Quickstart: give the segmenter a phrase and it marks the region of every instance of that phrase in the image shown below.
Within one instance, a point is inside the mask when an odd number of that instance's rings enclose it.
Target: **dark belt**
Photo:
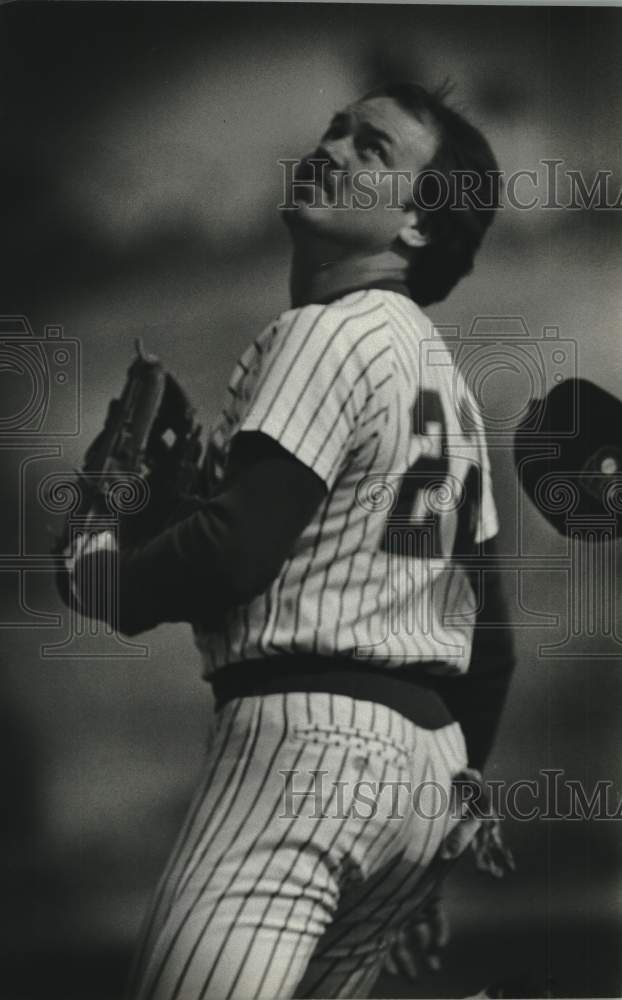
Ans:
[[[288,692],[321,692],[348,696],[357,699],[384,704],[423,728],[434,730],[450,724],[454,721],[445,703],[433,687],[434,677],[422,674],[429,665],[421,663],[393,668],[370,667],[366,662],[353,660],[343,657],[328,657],[308,655],[292,655],[250,660],[223,666],[208,678],[213,688],[217,710],[232,699]]]

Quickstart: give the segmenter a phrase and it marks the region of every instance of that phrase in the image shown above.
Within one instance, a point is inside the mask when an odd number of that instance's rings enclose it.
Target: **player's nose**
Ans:
[[[316,153],[317,158],[327,160],[330,169],[341,170],[346,170],[350,162],[352,153],[352,140],[350,136],[345,136],[335,139],[323,139]]]

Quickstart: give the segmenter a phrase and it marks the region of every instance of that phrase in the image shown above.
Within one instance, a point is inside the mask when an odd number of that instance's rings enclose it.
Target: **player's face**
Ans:
[[[390,97],[377,97],[354,103],[335,115],[314,153],[307,155],[296,169],[289,194],[289,208],[283,213],[295,239],[319,238],[356,250],[378,252],[405,238],[414,213],[408,206],[415,177],[429,164],[436,150],[437,139],[432,125],[421,122],[405,111]]]

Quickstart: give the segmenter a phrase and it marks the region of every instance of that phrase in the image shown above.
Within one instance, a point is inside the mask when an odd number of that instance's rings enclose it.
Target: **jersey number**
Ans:
[[[458,483],[448,479],[449,467],[445,418],[440,397],[435,391],[422,390],[412,409],[412,434],[432,440],[432,446],[428,454],[419,457],[408,469],[400,481],[397,499],[385,524],[382,548],[393,553],[418,558],[464,558],[475,553],[475,533],[481,498],[481,478],[479,466],[471,464],[463,481],[459,499],[451,494]],[[452,552],[443,552],[441,533],[441,510],[444,503],[449,511],[456,509],[457,522]]]

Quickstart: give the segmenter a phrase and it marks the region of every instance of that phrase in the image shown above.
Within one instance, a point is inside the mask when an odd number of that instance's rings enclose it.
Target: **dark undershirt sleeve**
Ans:
[[[474,633],[472,654],[469,669],[465,675],[440,677],[434,680],[434,687],[441,694],[454,718],[460,723],[466,742],[469,764],[481,772],[491,752],[506,699],[515,663],[513,636],[509,622],[507,602],[504,594],[500,572],[488,569],[484,575],[484,591],[482,605],[478,613]],[[494,554],[494,543],[487,542],[487,554]],[[480,586],[474,578],[472,582],[476,594]]]
[[[229,608],[248,601],[264,591],[277,576],[283,563],[326,494],[326,487],[318,476],[266,435],[256,432],[240,433],[234,440],[226,475],[219,492],[188,517],[171,526],[142,547],[123,551],[119,555],[119,629],[129,635],[135,635],[164,622],[202,622],[215,627]],[[96,609],[82,606],[82,612],[97,618]],[[98,554],[83,559],[102,558]]]

